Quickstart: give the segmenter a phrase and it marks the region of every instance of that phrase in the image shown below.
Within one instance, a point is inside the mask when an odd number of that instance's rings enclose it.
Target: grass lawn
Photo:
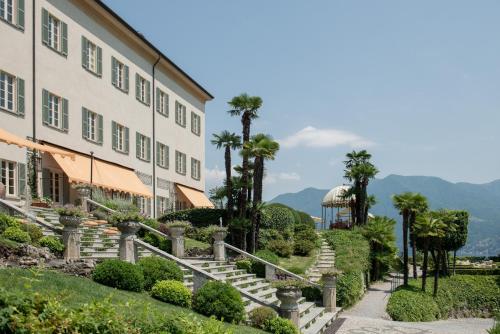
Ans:
[[[32,270],[13,268],[0,269],[0,288],[4,288],[9,291],[32,292],[37,292],[43,295],[56,295],[63,305],[69,308],[74,308],[90,302],[93,300],[100,300],[108,298],[114,304],[117,309],[125,315],[132,314],[144,314],[147,308],[170,314],[181,312],[189,314],[195,314],[191,310],[179,307],[158,301],[150,297],[146,292],[138,293],[119,290],[98,284],[89,279],[71,276],[54,271],[42,270]],[[227,326],[233,329],[234,333],[252,334],[265,333],[261,331],[247,326],[237,326],[228,324]],[[201,319],[206,317],[196,314]]]
[[[206,243],[196,240],[188,238],[185,238],[185,248],[187,249],[198,248],[203,249],[210,248],[211,246],[210,244]]]
[[[279,258],[279,266],[296,273],[304,274],[306,270],[314,264],[316,260],[317,250],[318,249],[314,249],[309,256],[295,256],[293,255],[289,258]]]

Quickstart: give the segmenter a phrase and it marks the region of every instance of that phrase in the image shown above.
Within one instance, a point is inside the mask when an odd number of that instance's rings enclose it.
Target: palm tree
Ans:
[[[346,168],[344,177],[354,184],[353,185],[348,195],[355,195],[355,204],[354,202],[355,210],[355,224],[360,225],[366,224],[367,214],[366,216],[367,198],[368,198],[367,189],[370,179],[374,178],[378,171],[376,167],[370,162],[371,156],[366,150],[363,150],[358,152],[354,151],[345,155],[348,160],[344,161]]]
[[[400,215],[402,215],[403,221],[402,227],[403,229],[403,269],[404,285],[407,286],[408,284],[408,229],[410,213],[413,207],[413,193],[409,192],[406,192],[401,194],[393,196],[393,204],[395,208],[399,210]]]
[[[251,246],[254,253],[259,242],[258,241],[260,222],[260,211],[256,209],[262,201],[264,170],[265,170],[264,166],[265,160],[274,160],[276,153],[279,149],[279,143],[273,140],[269,135],[259,134],[252,137],[251,141],[246,144],[243,149],[245,155],[254,157],[253,191],[254,196],[252,208],[252,242]]]
[[[444,237],[446,225],[439,219],[435,218],[430,215],[424,215],[422,216],[418,216],[414,227],[415,235],[423,240],[423,256],[424,254],[422,269],[422,291],[426,292],[426,284],[428,264],[428,256],[430,247],[432,242],[434,247],[438,245],[440,239]],[[439,259],[442,258],[438,255],[437,260],[438,258],[437,264],[435,261],[434,286],[434,297],[437,293],[439,272]]]
[[[364,216],[365,214],[365,221],[368,222],[368,217],[370,208],[372,208],[377,202],[375,195],[369,195],[366,200],[366,206]]]
[[[416,239],[414,231],[414,224],[415,226],[417,216],[423,214],[428,209],[428,205],[427,198],[419,193],[414,193],[412,197],[412,206],[410,209],[409,225],[410,233],[410,240],[412,251],[413,278],[417,280],[417,268]]]
[[[218,186],[215,187],[209,190],[209,199],[213,202],[216,207],[222,209],[223,207],[223,201],[224,199],[227,195],[226,191],[226,187]]]
[[[388,268],[389,264],[393,261],[395,253],[395,239],[394,230],[395,220],[385,217],[375,216],[361,231],[370,244],[371,252],[372,272],[371,274],[372,280],[378,280],[382,278],[383,274],[382,266]]]
[[[262,105],[262,99],[257,96],[250,96],[244,93],[235,97],[230,101],[228,103],[231,109],[228,111],[231,116],[241,116],[243,145],[244,144],[248,143],[250,139],[250,128],[252,120],[258,117],[258,111]],[[239,210],[239,217],[243,219],[246,215],[247,199],[247,191],[241,191],[240,194],[238,206]],[[248,156],[244,153],[242,163],[242,181],[245,186],[245,189],[248,189]]]
[[[227,215],[228,221],[232,219],[233,215],[234,206],[232,192],[233,194],[231,171],[231,149],[237,149],[241,147],[241,137],[226,130],[218,134],[213,134],[213,138],[211,142],[214,145],[219,149],[223,147],[225,148],[225,159],[226,181],[227,210]]]

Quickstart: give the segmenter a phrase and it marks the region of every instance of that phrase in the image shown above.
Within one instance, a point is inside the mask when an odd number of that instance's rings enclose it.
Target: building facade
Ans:
[[[120,168],[132,169],[151,192],[151,197],[137,198],[142,210],[155,217],[165,211],[194,205],[177,186],[203,192],[205,187],[204,170],[205,103],[213,98],[208,92],[99,0],[0,0],[0,39],[2,43],[0,50],[0,127],[18,136],[108,162]],[[42,154],[37,171],[39,194],[61,204],[74,202],[76,195],[65,172],[49,154]],[[1,181],[6,187],[8,197],[14,200],[23,197],[27,174],[28,151],[17,146],[1,144],[0,149]]]

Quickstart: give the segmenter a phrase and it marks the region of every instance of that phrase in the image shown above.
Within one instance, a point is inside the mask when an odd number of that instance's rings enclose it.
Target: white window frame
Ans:
[[[86,49],[87,47],[86,53],[87,57],[88,69],[89,70],[95,73],[97,73],[97,45],[88,40],[86,42]]]
[[[6,192],[6,197],[16,197],[18,189],[17,180],[17,163],[13,161],[5,160],[0,160],[1,166],[1,170],[0,181],[4,184]]]
[[[98,114],[89,110],[88,109],[87,116],[87,128],[86,139],[96,142],[98,141]]]
[[[175,156],[176,154],[176,171],[177,173],[182,175],[186,175],[186,161],[187,159],[186,154],[182,153],[183,152],[176,151]]]
[[[192,112],[193,118],[192,116],[191,132],[199,136],[201,133],[201,116],[194,112]]]
[[[196,180],[200,180],[201,176],[201,164],[200,160],[194,159],[196,158],[191,158],[191,177]]]
[[[137,197],[137,205],[141,214],[149,216],[151,214],[148,209],[149,207],[148,203],[149,199],[145,197]]]
[[[125,72],[125,65],[117,60],[115,60],[115,64],[116,66],[115,71],[116,75],[115,79],[117,87],[123,90],[125,89],[125,82],[124,78]]]
[[[168,107],[169,101],[169,95],[166,93],[160,90],[159,91],[159,110],[160,114],[164,115],[168,117],[168,113],[169,109]]]
[[[163,143],[157,142],[157,146],[160,153],[158,154],[160,155],[158,160],[157,162],[160,167],[168,169],[169,167],[169,147]]]
[[[185,113],[186,115],[186,106],[182,104],[177,101],[176,103],[175,112],[175,119],[176,123],[183,127],[186,127],[186,122],[184,121],[186,118]]]
[[[140,150],[139,155],[140,159],[147,160],[147,141],[148,143],[146,136],[140,134],[139,138],[140,142],[140,146],[139,144]]]
[[[168,198],[163,196],[158,196],[157,194],[158,202],[157,200],[158,205],[157,210],[158,214],[161,215],[168,211]]]
[[[48,125],[60,129],[62,129],[63,125],[63,119],[62,102],[62,98],[49,92],[48,93]]]
[[[0,70],[0,109],[6,110],[10,112],[16,112],[16,98],[17,92],[16,81],[16,77],[10,74]],[[8,81],[11,80],[11,82]]]
[[[12,24],[15,24],[16,13],[17,7],[16,9],[17,1],[15,0],[0,0],[0,18]]]
[[[48,45],[52,48],[60,52],[62,49],[62,39],[61,20],[60,20],[56,17],[50,13],[48,13]]]
[[[116,123],[116,139],[117,137],[116,144],[116,150],[124,153],[126,152],[126,148],[125,131],[125,126],[124,126],[120,124]]]

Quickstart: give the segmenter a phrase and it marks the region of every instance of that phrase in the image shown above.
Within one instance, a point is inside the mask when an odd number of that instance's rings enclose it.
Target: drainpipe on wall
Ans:
[[[151,102],[152,108],[152,163],[153,167],[152,172],[152,178],[153,196],[151,205],[152,211],[151,217],[156,218],[156,149],[155,151],[156,145],[156,141],[155,120],[156,98],[155,93],[156,95],[155,82],[155,69],[161,58],[159,55],[152,68],[152,104]]]
[[[35,69],[36,61],[35,63],[36,29],[35,19],[36,15],[35,4],[35,0],[32,0],[32,140],[36,143],[36,98]],[[34,189],[31,189],[32,195],[35,193],[41,197],[43,194],[39,193],[38,188],[38,173],[37,156],[38,152],[35,150],[33,150],[32,157],[33,175],[29,175],[30,178],[33,178],[30,183],[32,183]]]

